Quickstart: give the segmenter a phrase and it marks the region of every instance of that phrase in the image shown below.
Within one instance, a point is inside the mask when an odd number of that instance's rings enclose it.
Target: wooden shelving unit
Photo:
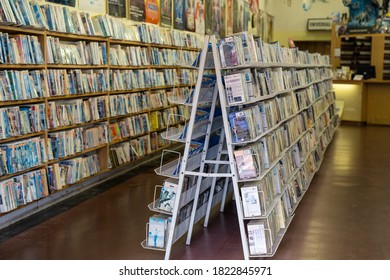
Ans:
[[[65,42],[75,42],[84,41],[88,43],[105,43],[107,64],[95,65],[55,64],[51,63],[39,64],[0,64],[0,71],[12,70],[16,71],[29,70],[40,70],[46,72],[50,70],[63,70],[66,74],[73,70],[80,70],[107,71],[110,76],[110,71],[140,70],[149,71],[167,69],[180,74],[181,67],[173,64],[161,66],[157,65],[126,66],[110,65],[110,45],[132,46],[146,48],[150,60],[150,48],[157,48],[181,51],[185,50],[198,54],[200,50],[196,48],[179,46],[155,44],[121,40],[105,37],[80,35],[18,27],[0,25],[0,32],[12,34],[20,34],[36,36],[41,45],[44,61],[48,61],[48,51],[47,37],[53,37]],[[112,176],[119,167],[131,167],[136,161],[170,146],[162,143],[158,143],[158,136],[167,128],[160,128],[129,136],[109,143],[107,134],[107,143],[58,159],[47,160],[44,164],[20,172],[5,175],[0,177],[0,183],[4,180],[36,170],[42,169],[47,173],[52,164],[60,164],[65,160],[70,160],[90,154],[97,154],[100,168],[98,172],[73,184],[65,184],[62,189],[68,189],[79,184],[84,184],[96,176],[101,176],[108,172]],[[48,102],[70,102],[77,99],[82,100],[98,97],[106,97],[106,107],[107,117],[77,124],[52,128],[48,127],[41,131],[24,135],[10,137],[6,139],[0,139],[0,145],[7,145],[11,143],[35,137],[49,141],[48,134],[56,132],[78,128],[87,128],[96,124],[105,124],[109,134],[109,125],[126,118],[145,114],[150,117],[151,112],[175,108],[182,105],[169,104],[165,107],[155,108],[150,108],[136,112],[118,116],[111,116],[107,113],[110,111],[110,97],[124,94],[141,93],[150,96],[156,90],[167,92],[175,87],[184,87],[190,85],[173,83],[161,86],[138,88],[127,90],[111,90],[106,91],[72,94],[65,87],[65,91],[60,93],[61,95],[49,96],[49,92],[46,97],[22,100],[10,100],[0,101],[0,108],[16,107],[34,104],[45,104],[44,116],[48,122]],[[147,140],[148,144],[147,150],[143,154],[120,166],[114,166],[110,162],[110,150],[122,143],[136,141],[141,138]],[[47,195],[60,192],[61,190],[52,189]],[[19,205],[10,211],[22,209],[24,205]],[[151,136],[155,142],[151,145]],[[0,213],[0,217],[8,214],[4,213]],[[108,76],[107,83],[110,80]]]
[[[370,41],[370,48],[368,43],[364,43],[363,56],[365,60],[364,64],[375,66],[375,78],[360,81],[338,80],[334,83],[342,90],[336,89],[336,96],[339,100],[343,99],[344,103],[344,114],[341,120],[346,121],[358,122],[362,124],[366,123],[371,124],[390,125],[390,117],[388,110],[390,103],[390,96],[387,94],[390,89],[390,34],[361,34],[337,35],[337,24],[334,24],[332,29],[331,38],[331,60],[332,68],[336,69],[342,66],[343,53],[348,51],[343,42],[357,42],[361,41],[366,42]],[[357,84],[362,86],[356,87],[345,88],[345,85],[350,85]],[[354,117],[348,116],[354,112],[361,117]],[[358,45],[355,44],[357,55],[359,51]],[[335,51],[341,54],[341,57],[335,55]],[[355,105],[356,102],[360,104],[357,108]],[[352,56],[343,60],[351,59]],[[358,59],[360,55],[354,56]]]
[[[386,51],[389,47],[386,43],[387,37],[390,37],[388,34],[356,34],[342,35],[338,36],[336,33],[337,24],[334,24],[331,35],[331,60],[332,68],[335,69],[344,66],[350,66],[351,70],[356,70],[358,66],[368,66],[370,65],[375,66],[376,75],[375,80],[380,81],[384,80],[383,75],[386,57],[385,55]],[[340,56],[335,56],[335,50],[340,49]]]

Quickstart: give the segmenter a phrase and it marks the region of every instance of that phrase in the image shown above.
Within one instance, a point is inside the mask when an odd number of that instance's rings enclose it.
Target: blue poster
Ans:
[[[175,0],[174,3],[175,7],[174,8],[174,28],[176,29],[183,30],[185,29],[184,12],[184,0]]]
[[[348,24],[348,28],[355,29],[362,29],[361,31],[372,28],[375,24],[378,16],[379,10],[379,4],[377,1],[369,0],[343,0],[344,5],[349,8],[350,20]]]

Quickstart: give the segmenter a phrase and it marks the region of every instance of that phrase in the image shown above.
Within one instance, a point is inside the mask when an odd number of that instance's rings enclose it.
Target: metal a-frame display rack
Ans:
[[[249,143],[254,143],[287,123],[303,114],[312,115],[313,122],[296,136],[289,144],[269,165],[267,170],[263,170],[255,179],[248,181],[259,181],[264,179],[268,173],[273,173],[276,167],[282,169],[286,157],[292,155],[292,150],[307,138],[314,139],[309,146],[303,147],[304,151],[295,166],[281,184],[279,191],[271,198],[261,216],[244,217],[243,201],[240,192],[242,186],[247,180],[240,178],[235,155],[236,147],[247,143],[234,143],[229,116],[231,106],[227,103],[224,84],[222,78],[222,73],[228,69],[222,69],[216,36],[205,36],[205,41],[200,57],[198,69],[198,79],[191,98],[180,103],[192,106],[190,119],[184,128],[168,130],[164,137],[171,140],[185,143],[183,155],[178,154],[178,159],[164,165],[162,156],[160,167],[155,170],[157,174],[178,179],[178,186],[174,206],[172,212],[160,211],[157,206],[159,201],[155,193],[155,201],[149,205],[150,210],[171,216],[167,225],[164,247],[158,248],[148,245],[148,238],[140,244],[146,249],[165,250],[165,260],[170,258],[172,245],[187,232],[186,245],[190,244],[194,224],[204,217],[204,226],[208,225],[211,208],[221,201],[221,212],[223,209],[228,191],[232,187],[237,212],[242,244],[244,259],[270,257],[274,255],[284,235],[294,216],[295,210],[302,198],[322,162],[323,155],[332,137],[338,121],[335,111],[334,93],[330,90],[323,91],[309,104],[290,115]],[[237,69],[257,67],[262,68],[280,67],[297,69],[330,67],[326,65],[292,65],[255,63],[254,65],[246,65],[237,67]],[[259,99],[258,102],[277,97],[284,94],[292,94],[295,99],[294,91],[307,88],[319,83],[328,82],[332,77],[327,77]],[[288,197],[293,189],[292,183],[295,179],[302,185],[299,197],[294,203],[287,203]],[[207,67],[215,71],[215,83],[212,87],[204,88],[205,71]],[[251,246],[255,246],[253,238],[260,237],[264,242],[265,251],[260,253],[253,253]],[[248,224],[252,221],[263,221],[263,232],[249,233]],[[197,121],[198,110],[207,103],[211,106],[206,120]],[[198,153],[194,154],[194,141],[204,136],[203,145]],[[187,177],[195,178],[193,187],[183,190]],[[209,145],[212,135],[217,130],[219,138],[217,145]],[[190,217],[182,216],[185,207],[190,209]],[[265,197],[265,190],[261,188],[258,192],[259,197]],[[209,190],[208,200],[201,195],[205,190]],[[223,178],[223,184],[216,183]],[[202,199],[208,203],[199,203]],[[147,226],[147,236],[150,234]],[[220,110],[221,116],[216,115]],[[275,227],[276,222],[279,227]]]

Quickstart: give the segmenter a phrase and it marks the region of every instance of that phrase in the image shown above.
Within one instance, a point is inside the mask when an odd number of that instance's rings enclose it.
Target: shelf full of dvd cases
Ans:
[[[1,2],[2,13],[0,19],[0,213],[6,213],[22,207],[64,189],[120,167],[126,168],[147,155],[171,146],[172,142],[161,137],[168,127],[183,126],[188,120],[189,110],[180,104],[170,102],[192,90],[197,77],[197,70],[181,67],[182,62],[189,64],[201,49],[203,37],[192,33],[163,29],[157,26],[144,24],[128,25],[118,19],[106,15],[90,16],[88,12],[72,10],[64,6],[57,6],[24,0],[14,1],[6,0]]]
[[[241,236],[244,258],[273,257],[294,216],[295,210],[308,188],[313,177],[319,168],[325,151],[339,122],[335,113],[335,97],[332,88],[332,73],[329,63],[329,57],[282,47],[277,43],[267,43],[244,32],[217,41],[212,37],[213,51],[228,150],[233,176],[232,180]]]
[[[335,97],[332,88],[332,75],[328,57],[292,49],[283,48],[277,43],[265,43],[245,32],[230,36],[217,42],[216,38],[206,36],[206,43],[212,46],[212,52],[205,46],[202,52],[202,57],[208,57],[207,62],[201,63],[199,71],[203,71],[206,64],[215,68],[214,84],[218,90],[212,94],[202,94],[202,83],[198,83],[192,97],[197,102],[191,103],[191,99],[179,98],[178,102],[190,104],[195,107],[190,118],[191,123],[183,129],[173,129],[163,135],[177,141],[184,140],[187,149],[191,149],[192,141],[187,141],[199,135],[209,135],[202,124],[201,114],[197,111],[202,105],[204,100],[216,98],[221,107],[212,111],[217,112],[222,123],[219,153],[227,156],[215,160],[197,159],[179,154],[177,159],[155,169],[157,173],[167,177],[162,186],[156,186],[155,199],[148,207],[158,214],[151,216],[146,230],[147,237],[142,245],[147,248],[166,250],[165,258],[169,260],[170,246],[188,230],[187,243],[191,237],[193,223],[198,220],[191,220],[189,225],[180,223],[188,214],[186,203],[199,196],[210,182],[218,182],[217,186],[232,186],[236,205],[243,249],[244,259],[254,258],[273,257],[294,216],[295,210],[302,199],[320,166],[327,147],[339,122],[335,110]],[[206,185],[193,195],[190,191],[190,200],[187,194],[192,177],[200,175]],[[211,172],[200,172],[196,169],[203,162],[217,163],[218,167]],[[215,147],[205,146],[202,154],[212,155],[215,151]],[[195,207],[190,214],[198,216]],[[214,199],[208,202],[213,205]]]

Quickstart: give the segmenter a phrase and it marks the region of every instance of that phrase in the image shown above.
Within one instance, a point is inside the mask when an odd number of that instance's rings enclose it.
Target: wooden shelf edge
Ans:
[[[49,133],[59,131],[71,129],[75,128],[82,127],[92,124],[94,124],[102,122],[108,121],[109,118],[108,117],[88,122],[86,122],[78,124],[67,126],[63,126],[54,128],[50,128],[47,130]]]
[[[0,144],[11,142],[22,140],[29,138],[42,136],[45,135],[45,129],[44,131],[36,132],[28,134],[16,136],[14,136],[4,139],[0,139]]]
[[[50,165],[63,161],[77,157],[82,156],[95,151],[105,148],[109,145],[107,143],[105,144],[99,145],[99,146],[83,150],[82,152],[78,152],[74,154],[66,156],[67,157],[59,158],[51,160],[48,161],[47,164]]]

